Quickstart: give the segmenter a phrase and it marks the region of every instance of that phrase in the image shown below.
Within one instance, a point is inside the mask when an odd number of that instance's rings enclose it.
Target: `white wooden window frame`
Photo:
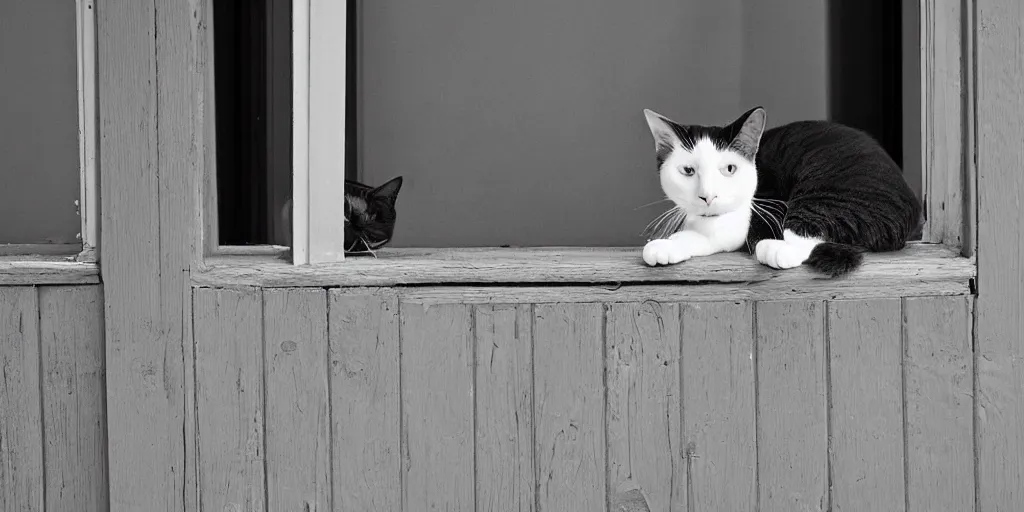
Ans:
[[[922,241],[950,247],[969,257],[974,252],[975,166],[973,158],[974,110],[968,99],[973,97],[972,68],[973,42],[961,36],[974,18],[969,6],[961,2],[934,2],[927,0],[904,0],[904,123],[905,168],[921,172],[926,219]],[[346,3],[335,0],[295,0],[292,5],[293,69],[293,124],[292,259],[294,266],[344,261],[344,203],[345,157],[346,50],[347,42]],[[212,157],[208,159],[206,220],[207,254],[226,254],[216,243],[216,221],[215,176],[209,176],[214,165]],[[207,84],[212,97],[212,77]],[[212,110],[208,110],[207,119],[213,119]]]
[[[64,258],[70,255],[77,262],[94,263],[98,261],[99,232],[99,190],[97,158],[98,130],[97,95],[97,53],[95,0],[75,0],[76,30],[75,44],[76,78],[78,165],[79,195],[75,202],[76,210],[80,217],[80,228],[76,236],[79,243],[28,243],[0,244],[0,256],[9,261],[16,259],[29,260],[35,257],[42,257],[49,261],[56,257]]]
[[[292,257],[294,265],[338,262],[344,260],[344,200],[345,162],[346,38],[346,2],[334,0],[294,0],[293,5],[293,171]]]
[[[80,193],[77,205],[81,221],[80,237],[82,244],[82,252],[77,256],[78,261],[96,262],[99,258],[99,189],[97,161],[97,144],[98,124],[97,101],[97,60],[96,17],[95,0],[76,0],[76,21],[79,142],[79,163]]]

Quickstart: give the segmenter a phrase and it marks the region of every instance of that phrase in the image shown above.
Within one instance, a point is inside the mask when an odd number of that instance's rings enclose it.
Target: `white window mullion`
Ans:
[[[293,167],[293,264],[338,262],[344,259],[345,106],[346,85],[346,3],[335,0],[296,0],[293,4],[293,78],[294,82],[293,127],[294,154]]]
[[[97,251],[99,240],[99,205],[97,171],[97,120],[96,23],[94,0],[76,0],[76,8],[78,77],[80,194],[77,207],[81,218],[81,232],[82,251],[78,258],[83,260],[98,261]]]

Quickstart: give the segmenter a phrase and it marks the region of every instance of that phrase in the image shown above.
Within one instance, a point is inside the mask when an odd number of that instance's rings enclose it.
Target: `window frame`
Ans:
[[[100,209],[98,159],[98,122],[97,23],[95,0],[75,0],[76,31],[76,94],[77,98],[79,195],[76,205],[80,218],[79,244],[0,244],[0,286],[98,284],[100,280],[99,262],[100,232]]]
[[[905,169],[917,169],[921,176],[925,221],[921,243],[942,245],[970,259],[974,255],[976,175],[974,152],[973,11],[965,2],[930,2],[923,0],[903,0],[904,41],[904,127]],[[324,0],[297,0],[293,2],[293,164],[292,265],[299,266],[344,262],[344,228],[336,219],[343,218],[343,202],[332,200],[344,194],[345,152],[343,141],[345,136],[346,58],[346,21],[345,4]],[[271,255],[281,257],[289,248],[272,246],[246,248],[219,246],[216,239],[216,197],[214,159],[209,158],[203,183],[206,187],[205,256],[227,256],[236,264],[244,264],[238,257],[245,254],[265,260]],[[213,97],[212,79],[208,79],[207,96]],[[207,146],[209,152],[214,145],[211,128]],[[208,126],[212,126],[213,109],[207,111]],[[396,251],[414,257],[418,250]],[[208,59],[212,64],[212,43]]]
[[[95,0],[76,0],[76,10],[78,78],[80,183],[80,197],[77,204],[81,220],[80,236],[83,248],[75,260],[83,262],[99,262],[100,209],[97,155],[98,148],[97,71],[97,25]]]

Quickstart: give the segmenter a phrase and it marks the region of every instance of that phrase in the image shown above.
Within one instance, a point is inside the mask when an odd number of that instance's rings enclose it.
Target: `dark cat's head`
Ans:
[[[707,126],[679,124],[650,110],[645,110],[645,115],[654,140],[663,192],[684,212],[699,215],[717,215],[742,209],[748,209],[757,187],[756,155],[767,117],[763,108],[757,107],[746,112],[728,126]]]
[[[377,187],[370,187],[354,181],[346,181],[344,213],[345,213],[345,244],[347,253],[362,253],[371,252],[385,245],[391,240],[397,218],[396,207],[397,196],[402,184],[402,177],[397,177]]]

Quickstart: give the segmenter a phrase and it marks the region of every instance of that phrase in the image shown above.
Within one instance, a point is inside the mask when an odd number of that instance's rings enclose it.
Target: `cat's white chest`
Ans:
[[[705,236],[718,250],[723,252],[734,251],[745,245],[750,222],[750,212],[748,208],[712,217],[687,216],[683,226],[684,230],[693,231]]]

